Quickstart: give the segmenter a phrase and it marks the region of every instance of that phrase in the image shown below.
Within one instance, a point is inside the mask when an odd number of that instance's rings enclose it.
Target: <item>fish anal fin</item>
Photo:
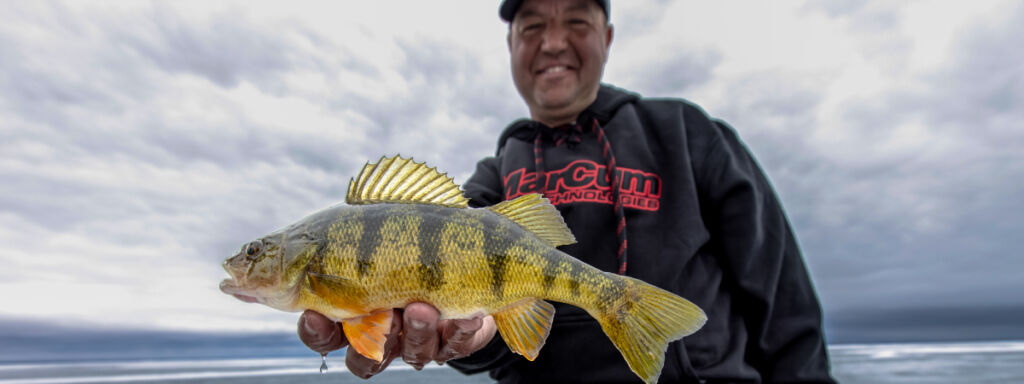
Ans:
[[[486,209],[507,217],[532,233],[545,242],[553,246],[566,245],[576,243],[575,239],[558,210],[545,198],[538,194],[528,194],[515,199],[501,202]]]
[[[469,199],[463,196],[462,191],[452,178],[432,167],[428,167],[425,163],[417,163],[410,158],[394,157],[383,157],[376,163],[367,163],[357,177],[350,180],[346,202],[351,205],[359,205],[385,203],[404,203],[427,204],[458,208],[467,208]]]
[[[355,318],[342,320],[342,328],[346,338],[353,349],[360,354],[379,363],[383,360],[384,356],[385,345],[387,341],[387,336],[390,332],[393,319],[394,311],[390,309],[373,312],[368,315]]]
[[[512,351],[519,354],[532,361],[536,358],[545,342],[551,328],[555,309],[551,304],[541,299],[530,298],[516,302],[493,314],[494,321],[501,336]]]

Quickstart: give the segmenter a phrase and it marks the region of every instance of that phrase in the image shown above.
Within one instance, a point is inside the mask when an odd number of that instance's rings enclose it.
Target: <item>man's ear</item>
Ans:
[[[506,36],[506,40],[509,51],[511,52],[512,48],[511,43],[512,34],[511,27],[510,27],[509,31]]]
[[[614,26],[611,24],[607,24],[606,31],[606,50],[610,49],[610,46],[612,42],[614,34]]]

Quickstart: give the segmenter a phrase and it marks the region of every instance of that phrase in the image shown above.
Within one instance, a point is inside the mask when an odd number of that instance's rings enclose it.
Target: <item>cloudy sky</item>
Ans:
[[[219,293],[220,262],[247,241],[343,199],[348,180],[363,162],[394,153],[415,156],[465,181],[478,159],[489,154],[504,124],[527,113],[510,80],[504,25],[497,16],[497,1],[409,1],[361,2],[136,2],[0,1],[0,320],[174,330],[293,331],[296,316],[245,303]],[[1024,260],[1019,243],[1024,225],[1024,54],[1024,4],[1013,0],[829,1],[695,1],[634,0],[614,2],[611,19],[617,29],[604,81],[648,95],[687,98],[734,126],[766,169],[794,224],[826,312],[829,331],[834,340],[972,337],[1024,337]]]

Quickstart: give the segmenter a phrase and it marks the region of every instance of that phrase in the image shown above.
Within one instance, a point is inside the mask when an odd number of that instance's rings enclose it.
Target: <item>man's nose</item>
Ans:
[[[568,34],[566,30],[558,26],[554,26],[546,29],[543,33],[541,47],[542,52],[552,54],[556,54],[567,49],[568,43]]]

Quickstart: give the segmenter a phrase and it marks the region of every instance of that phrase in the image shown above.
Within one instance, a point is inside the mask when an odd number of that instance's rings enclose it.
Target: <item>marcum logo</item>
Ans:
[[[540,191],[539,185],[544,185],[545,196],[555,205],[579,202],[589,202],[613,205],[611,189],[606,166],[589,160],[578,160],[561,169],[546,172],[538,181],[538,172],[527,172],[524,167],[510,173],[504,178],[505,199],[510,200],[520,196]],[[662,181],[657,174],[617,166],[619,195],[623,207],[651,211],[659,210]]]

